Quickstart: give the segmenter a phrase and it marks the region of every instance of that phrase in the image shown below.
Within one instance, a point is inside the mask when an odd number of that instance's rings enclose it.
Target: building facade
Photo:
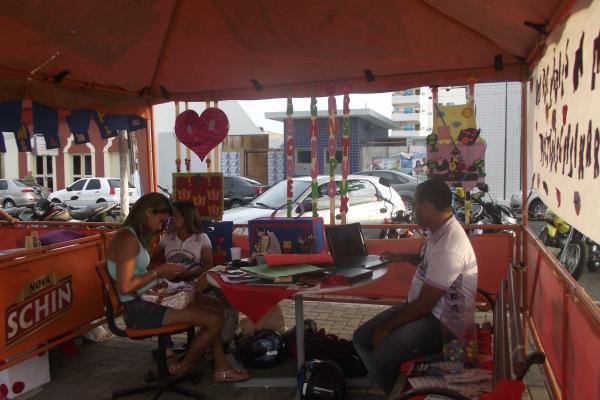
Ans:
[[[373,143],[379,141],[386,142],[389,138],[388,131],[399,127],[394,122],[370,109],[355,109],[350,111],[350,135],[349,160],[350,174],[359,171],[370,165],[371,161],[364,153],[364,149],[369,147]],[[294,170],[296,176],[310,175],[311,163],[310,128],[311,117],[307,110],[293,113],[294,129]],[[323,110],[318,112],[317,121],[318,125],[317,146],[317,161],[320,174],[329,174],[328,134],[327,130],[328,118],[328,112]],[[342,148],[342,136],[341,132],[342,112],[338,109],[336,144],[336,157],[338,161],[337,174],[341,173]],[[287,139],[287,115],[282,112],[270,112],[265,114],[265,118],[277,121],[284,122],[284,144]]]
[[[492,198],[508,200],[514,192],[521,190],[520,152],[521,108],[520,82],[496,82],[475,85],[475,100],[477,128],[481,130],[481,137],[487,141],[486,156],[486,178]],[[425,151],[425,138],[432,133],[433,119],[432,93],[430,87],[421,87],[392,93],[392,119],[398,123],[401,129],[392,131],[390,137],[406,139],[406,145],[401,151],[412,153]],[[438,103],[444,105],[465,104],[467,99],[467,86],[438,88]]]
[[[432,93],[429,87],[416,88],[393,92],[391,101],[392,103],[392,120],[398,123],[400,129],[392,130],[390,134],[390,138],[401,138],[405,140],[406,144],[402,151],[408,153],[416,153],[425,151],[425,140],[428,135],[432,133],[433,123],[433,116]],[[444,105],[463,104],[466,102],[467,88],[459,85],[458,87],[446,87],[438,89],[438,103]]]
[[[32,152],[18,152],[14,134],[10,132],[3,132],[7,153],[0,153],[0,177],[10,179],[24,177],[30,170],[38,183],[50,191],[60,190],[82,178],[94,176],[101,177],[120,177],[118,142],[117,138],[102,139],[96,124],[90,119],[89,131],[90,143],[76,145],[65,119],[69,111],[59,111],[59,126],[60,148],[50,150],[46,149],[44,137],[40,134],[32,134],[31,140],[32,146]],[[136,144],[131,162],[131,170],[138,179],[133,180],[136,186],[140,185],[141,194],[147,191],[148,171],[147,131],[143,129],[132,133],[133,140]],[[29,131],[33,132],[31,113],[31,109],[23,109],[23,121],[29,125]],[[139,170],[139,175],[134,172]]]

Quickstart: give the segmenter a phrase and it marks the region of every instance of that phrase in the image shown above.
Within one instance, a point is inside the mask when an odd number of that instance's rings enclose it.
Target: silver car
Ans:
[[[528,214],[530,218],[542,219],[545,214],[547,209],[547,205],[543,202],[537,193],[531,188],[529,191],[527,202]],[[522,203],[522,192],[520,191],[511,195],[510,205],[512,210],[516,213],[521,213]]]
[[[383,224],[386,218],[390,219],[392,214],[399,210],[406,211],[405,206],[400,196],[393,188],[382,185],[378,178],[366,176],[350,175],[348,179],[348,187],[349,209],[347,216],[347,223],[358,222],[365,224]],[[231,221],[235,224],[245,224],[250,220],[261,217],[269,217],[275,212],[275,216],[283,217],[287,215],[286,207],[287,197],[287,181],[284,180],[276,184],[246,205],[225,211],[223,221]],[[312,216],[311,177],[295,177],[293,183],[294,217],[302,216],[307,217]],[[317,205],[318,213],[323,219],[326,225],[330,223],[330,200],[328,196],[329,176],[319,176],[318,181],[318,196]],[[338,224],[341,219],[339,186],[340,188],[341,177],[337,176],[336,181],[338,188],[335,199],[335,216]],[[365,237],[379,237],[379,231],[365,230]]]
[[[4,209],[19,206],[33,206],[35,203],[41,196],[38,190],[18,179],[0,179],[0,203]]]

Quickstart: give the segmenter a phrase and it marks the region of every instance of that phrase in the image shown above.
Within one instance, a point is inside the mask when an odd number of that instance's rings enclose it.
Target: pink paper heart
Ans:
[[[207,108],[200,116],[193,110],[186,110],[178,115],[175,122],[175,132],[178,140],[193,151],[203,161],[209,152],[225,139],[227,135],[229,128],[228,118],[224,112],[217,108]]]

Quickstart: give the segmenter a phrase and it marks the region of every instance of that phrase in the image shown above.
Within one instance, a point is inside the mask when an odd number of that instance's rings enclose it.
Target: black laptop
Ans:
[[[367,270],[368,272],[372,269],[385,265],[387,261],[382,261],[378,255],[369,255],[366,246],[360,223],[353,223],[351,224],[331,226],[326,228],[325,233],[329,248],[334,262],[334,266],[339,272],[350,269]]]

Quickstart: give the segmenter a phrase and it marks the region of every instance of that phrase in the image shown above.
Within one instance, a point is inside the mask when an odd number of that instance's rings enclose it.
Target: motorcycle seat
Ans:
[[[69,210],[70,214],[76,219],[84,219],[89,217],[97,213],[106,208],[108,203],[104,202],[100,203],[97,203],[93,205],[86,206],[78,209],[73,209]]]

